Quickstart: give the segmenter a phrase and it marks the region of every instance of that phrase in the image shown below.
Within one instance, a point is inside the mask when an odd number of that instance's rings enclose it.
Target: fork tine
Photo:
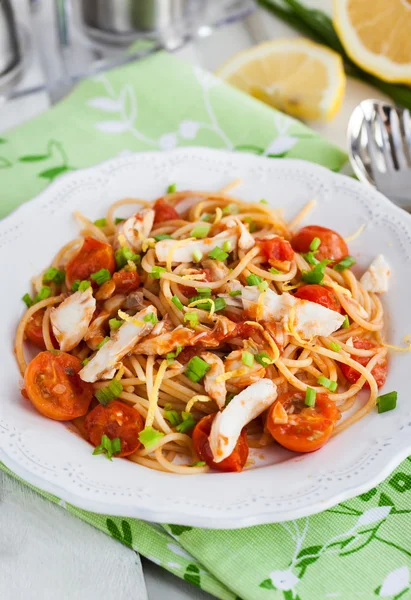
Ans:
[[[405,152],[408,159],[408,162],[411,166],[411,118],[408,109],[403,109],[401,123],[403,132],[405,148]]]
[[[397,110],[393,108],[390,110],[389,117],[390,131],[391,135],[390,136],[398,169],[404,169],[408,167],[408,158],[406,155],[404,145],[404,141],[400,126],[400,118]]]
[[[370,168],[374,182],[376,183],[379,176],[384,170],[380,168],[384,161],[379,147],[376,143],[374,133],[374,115],[375,113],[374,108],[367,103],[365,101],[361,106],[364,117],[363,124],[367,139],[367,144],[369,156]]]
[[[386,171],[393,171],[395,167],[389,136],[386,125],[385,120],[385,116],[384,109],[380,106],[377,105],[375,108],[375,140],[383,155],[385,163]]]

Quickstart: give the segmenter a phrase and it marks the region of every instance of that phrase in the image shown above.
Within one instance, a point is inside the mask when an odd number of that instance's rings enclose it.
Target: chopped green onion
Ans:
[[[320,238],[316,237],[314,237],[309,246],[310,251],[315,252],[317,251],[321,244],[321,242]]]
[[[207,287],[203,287],[205,288],[195,288],[199,296],[210,297],[211,295],[211,288]]]
[[[228,253],[224,251],[220,248],[219,247],[215,247],[212,251],[208,253],[208,257],[219,261],[223,261],[228,257]]]
[[[195,357],[191,358],[187,365],[187,370],[186,368],[185,374],[191,381],[195,382],[199,382],[211,368],[207,363],[198,356],[193,356]]]
[[[222,213],[223,215],[234,214],[238,214],[240,211],[240,209],[238,205],[232,203],[227,205],[222,209]]]
[[[232,393],[228,393],[226,399],[224,406],[225,407],[229,406],[228,405],[232,400],[235,396],[237,394]]]
[[[33,302],[36,303],[46,299],[50,297],[51,293],[51,288],[47,286],[43,286],[35,297]]]
[[[337,382],[331,380],[324,376],[320,376],[317,380],[317,383],[322,386],[331,391],[331,392],[335,392],[338,386]]]
[[[240,296],[242,295],[242,291],[240,290],[233,290],[229,292],[229,296],[233,297]]]
[[[351,256],[347,256],[344,258],[339,262],[333,266],[333,269],[339,272],[341,272],[349,268],[355,264],[356,263],[355,259]]]
[[[107,435],[103,434],[101,439],[101,443],[93,450],[93,455],[105,454],[108,459],[112,461],[112,456],[121,452],[121,441],[119,437],[115,438],[111,440]]]
[[[114,318],[113,318],[109,320],[109,326],[111,330],[116,330],[120,328],[124,321]]]
[[[102,218],[94,221],[94,225],[96,225],[98,227],[105,227],[107,226],[107,222],[106,218]]]
[[[109,270],[105,268],[101,268],[98,272],[92,273],[90,277],[100,286],[111,279],[111,274]]]
[[[344,321],[343,322],[341,326],[343,328],[348,328],[350,327],[350,323],[348,315],[345,315]]]
[[[167,192],[168,194],[175,193],[177,189],[176,183],[171,183],[167,188]]]
[[[307,283],[312,284],[320,284],[323,280],[325,273],[325,269],[328,264],[333,261],[325,259],[318,263],[314,268],[309,271],[302,271],[301,275],[303,280]]]
[[[166,354],[166,358],[168,362],[168,364],[172,364],[173,363],[175,358],[182,352],[182,346],[177,346],[175,352],[170,352]]]
[[[262,204],[266,204],[267,205],[269,204],[267,200],[263,199],[260,199],[260,201],[258,201]]]
[[[254,356],[255,360],[261,365],[265,367],[273,362],[269,355],[265,352],[264,351],[259,353]]]
[[[151,278],[160,279],[161,273],[166,272],[166,269],[163,267],[157,266],[153,266],[151,272],[149,273],[149,277]]]
[[[149,313],[143,318],[144,323],[145,322],[150,322],[154,324],[154,325],[158,323],[158,319],[155,313],[153,312]]]
[[[271,267],[270,269],[269,267],[269,272],[273,274],[282,274],[280,273],[282,272],[277,269],[273,267]]]
[[[260,284],[264,280],[259,276],[254,274],[250,274],[250,275],[246,277],[247,284],[250,286],[256,286]]]
[[[34,303],[31,297],[27,292],[22,298],[23,302],[26,304],[27,308],[30,308]]]
[[[168,239],[173,239],[172,236],[171,236],[167,234],[159,234],[155,236],[154,235],[154,240],[158,242],[159,241],[165,240]]]
[[[245,219],[244,217],[244,222],[249,224],[249,231],[250,233],[254,233],[256,231],[257,227],[251,217],[246,217]]]
[[[316,395],[316,391],[312,388],[308,387],[306,391],[305,402],[306,405],[310,407],[316,406],[315,405]]]
[[[206,462],[204,461],[196,461],[198,462],[194,462],[191,466],[192,467],[201,467],[206,466]]]
[[[118,248],[115,252],[115,258],[118,270],[119,269],[123,268],[128,262],[130,260],[134,262],[139,262],[141,259],[140,255],[133,252],[126,246],[122,247],[123,248]]]
[[[80,282],[79,286],[78,291],[83,292],[87,290],[91,285],[89,281],[88,280],[84,280]]]
[[[178,425],[182,422],[182,420],[180,416],[176,410],[169,410],[164,412],[164,414],[166,418],[170,423],[172,427],[176,427]]]
[[[195,249],[193,252],[193,262],[199,262],[202,260],[203,256],[202,252],[198,249]]]
[[[118,225],[120,223],[125,221],[125,218],[121,218],[117,217],[115,219],[115,224]]]
[[[228,240],[224,242],[222,248],[224,252],[230,253],[232,250],[232,245],[230,240]]]
[[[393,391],[380,396],[377,398],[378,412],[379,413],[387,412],[396,408],[397,398],[397,392]]]
[[[138,437],[140,442],[143,444],[146,449],[148,449],[156,445],[165,434],[156,430],[152,426],[146,427],[140,432]]]
[[[62,270],[58,269],[55,267],[49,267],[45,272],[43,276],[43,281],[44,283],[55,282],[56,284],[60,284],[64,282],[65,278],[65,272]]]
[[[80,280],[75,280],[72,285],[71,288],[71,289],[73,292],[77,292],[79,288],[80,282],[81,284]]]
[[[203,213],[200,218],[201,221],[210,222],[212,222],[213,221],[215,217],[210,213]]]
[[[247,366],[251,368],[254,362],[254,355],[251,353],[247,351],[243,351],[242,356],[242,363]]]
[[[258,288],[260,292],[265,292],[268,288],[268,282],[264,280],[259,285],[258,283]]]
[[[180,432],[181,433],[189,433],[195,427],[196,423],[192,414],[188,412],[183,411],[181,414],[182,418],[182,422],[176,426],[176,431]]]
[[[171,299],[172,303],[180,310],[182,311],[183,309],[183,305],[179,298],[175,295],[173,295],[173,296]]]
[[[302,257],[310,264],[312,265],[316,265],[319,264],[320,261],[314,256],[314,252],[312,251],[311,251],[307,253],[302,253]]]
[[[86,366],[90,361],[90,359],[89,358],[85,358],[85,360],[84,358],[81,364],[83,365],[81,366]]]
[[[98,345],[97,343],[96,349],[98,350],[102,348],[102,346],[106,344],[110,339],[110,337],[106,336]]]
[[[333,342],[330,342],[330,346],[331,350],[336,351],[334,352],[339,352],[341,350],[341,346],[337,343]]]
[[[190,233],[190,237],[195,237],[193,238],[201,239],[206,238],[210,230],[211,225],[205,224],[201,224],[203,225],[198,225],[192,229]]]
[[[184,316],[184,322],[189,322],[190,326],[194,327],[198,325],[199,320],[198,319],[198,314],[195,312],[186,312]]]
[[[216,312],[222,310],[226,308],[226,302],[224,298],[222,298],[218,297],[214,299],[215,310]]]
[[[108,404],[113,400],[119,397],[123,391],[123,387],[121,383],[117,379],[113,379],[106,387],[96,390],[94,395],[102,406],[106,406]]]

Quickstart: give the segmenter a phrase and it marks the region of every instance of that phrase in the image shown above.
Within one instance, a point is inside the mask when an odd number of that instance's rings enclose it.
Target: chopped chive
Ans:
[[[61,284],[64,282],[65,278],[65,272],[62,270],[58,269],[55,267],[49,267],[45,272],[43,276],[43,282],[45,283],[54,282],[57,284]]]
[[[123,248],[118,248],[115,252],[115,258],[118,270],[119,269],[123,268],[128,262],[130,260],[134,262],[139,262],[141,259],[140,255],[133,252],[126,246],[122,247]]]
[[[331,392],[335,392],[338,386],[337,382],[331,380],[324,376],[320,376],[317,380],[317,383],[322,386],[331,391]]]
[[[311,251],[307,253],[302,253],[301,255],[308,263],[312,265],[316,265],[320,263],[320,261],[314,256],[314,252],[312,251]]]
[[[217,312],[226,308],[226,302],[224,298],[216,297],[214,300],[215,311]]]
[[[333,269],[339,272],[341,272],[349,268],[355,264],[356,263],[355,259],[351,256],[347,256],[344,258],[336,264],[334,265]]]
[[[179,298],[175,295],[173,295],[173,296],[171,299],[172,303],[180,310],[182,311],[183,309],[183,305]]]
[[[195,288],[199,296],[203,296],[207,297],[211,296],[211,288],[207,287],[203,287],[205,288]]]
[[[254,355],[255,360],[261,365],[265,367],[273,362],[269,355],[265,352],[264,351]]]
[[[196,424],[196,422],[192,414],[188,412],[182,411],[181,415],[182,417],[182,422],[176,426],[176,430],[180,433],[187,433],[191,432],[194,428]]]
[[[251,353],[247,351],[243,351],[242,356],[242,363],[247,366],[251,368],[254,362],[254,355]]]
[[[107,222],[106,218],[102,218],[94,221],[94,225],[96,225],[98,227],[105,227],[107,226]]]
[[[116,330],[120,328],[124,321],[116,319],[117,318],[113,318],[109,320],[109,326],[111,330]]]
[[[159,241],[165,240],[168,239],[173,239],[172,236],[171,236],[167,234],[159,234],[155,236],[154,235],[154,240],[158,242]]]
[[[270,267],[268,271],[273,274],[282,274],[280,273],[282,272],[277,269],[273,267]]]
[[[182,352],[182,346],[177,346],[176,350],[174,352],[170,352],[166,354],[166,358],[168,362],[168,364],[172,364],[173,363],[175,358]]]
[[[156,324],[158,323],[158,319],[154,312],[151,312],[147,314],[143,319],[144,322],[150,322],[154,324]]]
[[[195,262],[199,262],[202,260],[203,256],[202,252],[198,249],[195,249],[193,252],[193,261]]]
[[[186,312],[184,316],[184,322],[189,322],[190,326],[194,327],[198,325],[199,320],[198,319],[198,314],[195,312]]]
[[[229,296],[236,297],[236,296],[240,296],[242,295],[242,291],[240,290],[233,290],[229,292]]]
[[[31,297],[27,292],[22,298],[23,302],[26,304],[27,308],[30,308],[34,303]]]
[[[230,240],[228,240],[224,242],[222,248],[224,252],[230,253],[232,250],[232,245]]]
[[[101,443],[93,450],[93,455],[105,454],[108,459],[112,461],[112,456],[121,452],[121,442],[120,438],[109,439],[107,435],[103,434],[101,438]]]
[[[105,406],[115,399],[119,397],[123,391],[123,387],[121,383],[117,379],[113,379],[108,385],[103,388],[96,390],[94,395],[98,399],[99,403]]]
[[[182,422],[182,420],[180,416],[176,410],[168,410],[164,412],[165,417],[170,423],[172,427],[176,427],[178,425]]]
[[[106,344],[110,339],[110,337],[106,336],[98,345],[97,343],[96,349],[98,350],[102,348],[102,346]]]
[[[265,280],[258,284],[258,288],[260,292],[265,292],[268,288],[268,282]]]
[[[269,204],[267,200],[263,198],[259,200],[259,203],[267,205]]]
[[[250,275],[246,277],[247,284],[250,286],[259,285],[264,280],[259,276],[254,274],[250,274]]]
[[[105,268],[103,268],[98,271],[92,274],[91,275],[90,277],[100,286],[111,279],[111,274],[109,270]]]
[[[161,275],[161,273],[166,272],[166,269],[163,267],[157,266],[153,266],[151,272],[149,273],[149,277],[151,278],[160,279]]]
[[[115,220],[115,224],[118,225],[120,223],[125,221],[125,218],[116,217]]]
[[[198,461],[194,462],[191,466],[192,467],[201,467],[206,466],[206,462],[204,461]]]
[[[257,228],[255,223],[254,222],[251,218],[252,217],[246,217],[245,219],[244,217],[244,222],[249,224],[249,231],[250,233],[254,233],[255,232]]]
[[[334,352],[339,352],[341,349],[341,347],[338,343],[334,342],[330,342],[330,346],[331,350],[336,351]]]
[[[164,435],[165,434],[156,430],[152,426],[146,427],[140,432],[138,437],[140,442],[141,442],[147,450],[157,444]]]
[[[177,189],[176,183],[171,183],[167,188],[167,192],[168,194],[175,193]]]
[[[200,218],[201,221],[210,222],[211,222],[214,220],[214,216],[210,213],[203,213]]]
[[[224,216],[230,214],[238,214],[240,211],[240,209],[238,205],[232,203],[227,205],[222,209],[222,213]]]
[[[377,399],[378,413],[388,412],[396,408],[397,400],[397,392],[393,391],[380,396]]]
[[[350,323],[348,315],[345,315],[344,321],[343,322],[341,326],[343,328],[348,328],[350,327]]]
[[[325,259],[320,262],[312,269],[309,271],[302,271],[301,276],[303,281],[310,284],[321,284],[323,280],[325,273],[325,268],[332,261]]]
[[[50,297],[51,293],[51,288],[47,286],[43,286],[35,297],[33,303],[36,303],[46,299]]]
[[[90,361],[90,359],[89,358],[85,358],[86,359],[83,359],[81,364],[83,365],[81,366],[86,366]]]
[[[309,246],[310,251],[315,252],[317,251],[321,244],[321,242],[320,238],[316,237],[314,237]]]
[[[305,402],[306,405],[310,407],[314,407],[315,405],[316,395],[316,391],[312,388],[308,387],[306,391]]]
[[[201,224],[203,225],[198,225],[192,229],[190,233],[190,237],[195,237],[193,238],[201,239],[206,238],[210,230],[211,225],[205,224]]]
[[[199,356],[195,356],[188,362],[185,374],[189,379],[196,383],[200,381],[210,369],[210,365],[203,360]]]
[[[89,281],[88,280],[84,280],[79,283],[78,291],[83,292],[87,290],[91,285]]]
[[[208,253],[208,257],[219,261],[223,261],[228,257],[228,253],[224,251],[220,248],[219,247],[215,247],[212,251]]]

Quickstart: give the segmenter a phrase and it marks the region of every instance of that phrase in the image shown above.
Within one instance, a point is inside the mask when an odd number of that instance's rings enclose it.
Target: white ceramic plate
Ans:
[[[27,290],[30,278],[46,266],[59,248],[78,233],[71,213],[78,208],[92,219],[103,216],[108,205],[121,197],[130,196],[152,199],[161,195],[170,182],[176,182],[178,189],[217,190],[239,176],[245,183],[234,192],[244,200],[255,201],[265,197],[273,206],[283,206],[288,220],[309,200],[316,198],[319,204],[306,222],[329,226],[347,237],[365,223],[366,229],[350,246],[350,252],[357,258],[359,271],[378,253],[383,252],[391,265],[393,274],[389,292],[384,299],[388,334],[392,343],[401,344],[405,334],[411,333],[411,287],[409,281],[411,258],[411,216],[400,210],[371,188],[310,163],[294,160],[278,160],[197,148],[188,148],[168,153],[140,153],[109,161],[93,168],[66,175],[50,186],[34,200],[23,206],[0,224],[0,279],[4,285],[1,299],[0,342],[2,373],[0,392],[0,458],[10,469],[29,482],[81,508],[100,513],[136,517],[152,521],[218,528],[235,528],[296,518],[318,512],[365,491],[380,482],[411,450],[411,399],[409,394],[410,354],[390,355],[389,375],[384,391],[398,390],[398,408],[381,416],[375,411],[312,455],[300,456],[276,449],[264,452],[264,460],[257,459],[255,467],[238,474],[214,473],[189,477],[153,471],[124,460],[107,461],[104,456],[93,456],[89,445],[60,424],[41,417],[19,393],[19,376],[12,351],[15,328],[24,308],[20,299]]]

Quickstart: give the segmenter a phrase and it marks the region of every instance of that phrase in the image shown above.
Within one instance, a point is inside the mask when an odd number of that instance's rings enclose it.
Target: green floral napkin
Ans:
[[[304,158],[324,165],[333,170],[340,170],[346,161],[345,154],[303,125],[226,86],[209,74],[185,64],[166,54],[160,54],[80,84],[68,99],[34,120],[0,137],[1,217],[33,197],[51,181],[71,170],[92,165],[127,151],[171,149],[177,146],[197,145],[251,152],[268,156]],[[38,490],[43,496],[117,539],[178,576],[223,600],[345,600],[385,598],[392,600],[411,598],[410,568],[411,564],[411,464],[408,458],[384,484],[355,499],[315,516],[294,521],[233,531],[222,530],[216,531],[173,525],[160,526],[133,519],[99,515],[83,511],[56,497]],[[9,475],[14,476],[5,466],[0,465]]]

